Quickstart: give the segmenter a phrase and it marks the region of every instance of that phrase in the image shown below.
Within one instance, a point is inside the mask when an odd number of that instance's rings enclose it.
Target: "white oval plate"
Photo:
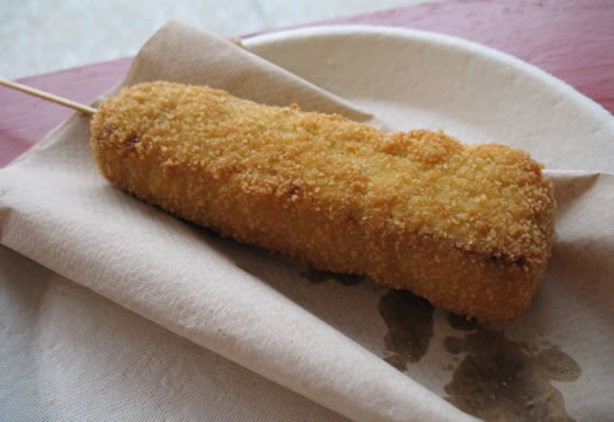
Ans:
[[[405,29],[364,26],[333,26],[308,28],[261,35],[244,40],[245,48],[351,101],[363,110],[373,113],[390,129],[412,129],[419,128],[442,129],[466,142],[498,142],[525,149],[550,169],[614,172],[614,119],[610,113],[560,80],[535,67],[511,56],[475,43],[443,35]]]

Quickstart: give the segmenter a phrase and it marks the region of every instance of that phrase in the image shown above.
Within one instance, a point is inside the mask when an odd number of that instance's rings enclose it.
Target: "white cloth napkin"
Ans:
[[[52,270],[53,274],[4,249],[4,313],[13,323],[4,327],[3,335],[13,339],[0,351],[8,357],[16,350],[27,350],[38,364],[27,377],[4,368],[13,381],[36,379],[37,385],[28,384],[32,396],[19,396],[24,405],[38,402],[37,415],[62,419],[80,418],[89,405],[96,409],[88,415],[94,419],[112,417],[191,418],[200,409],[197,394],[216,386],[216,393],[202,401],[220,410],[211,419],[333,419],[340,415],[359,420],[472,420],[443,397],[453,393],[443,388],[451,377],[449,365],[458,364],[459,355],[434,345],[421,357],[403,355],[390,344],[393,329],[385,314],[383,298],[391,298],[389,290],[361,280],[322,281],[330,276],[312,271],[300,262],[228,240],[176,219],[110,186],[97,172],[88,147],[89,117],[75,115],[34,149],[0,172],[0,243]],[[602,172],[552,172],[561,209],[558,223],[559,239],[547,281],[530,311],[515,325],[496,327],[522,339],[548,326],[554,338],[570,337],[566,345],[589,379],[566,391],[565,397],[582,398],[599,407],[594,415],[607,414],[606,393],[598,388],[585,388],[599,382],[611,386],[612,318],[611,260],[614,238],[611,210],[614,178]],[[141,50],[124,84],[160,79],[216,86],[242,97],[270,104],[300,103],[302,108],[341,113],[360,121],[376,121],[343,100],[233,44],[192,28],[173,22],[160,30]],[[435,338],[459,338],[463,333],[449,324],[445,313],[437,311],[434,316]],[[272,398],[285,402],[267,410],[261,405]],[[417,365],[399,363],[399,359],[421,361]],[[6,380],[1,390],[10,397]],[[38,310],[34,316],[18,309]],[[45,292],[39,298],[29,288]],[[586,225],[585,216],[598,219]],[[403,369],[399,372],[384,359]]]

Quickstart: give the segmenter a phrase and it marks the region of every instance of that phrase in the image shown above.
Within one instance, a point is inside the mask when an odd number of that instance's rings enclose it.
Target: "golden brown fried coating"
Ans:
[[[297,106],[277,107],[256,104],[215,89],[156,81],[127,88],[103,104],[91,122],[91,146],[101,173],[117,186],[172,213],[236,239],[301,258],[320,269],[336,272],[363,274],[389,286],[408,289],[440,307],[485,321],[510,319],[519,315],[529,304],[545,268],[553,238],[554,204],[552,184],[542,176],[541,167],[525,152],[496,144],[468,146],[443,133],[424,130],[386,133],[336,115],[299,111]]]

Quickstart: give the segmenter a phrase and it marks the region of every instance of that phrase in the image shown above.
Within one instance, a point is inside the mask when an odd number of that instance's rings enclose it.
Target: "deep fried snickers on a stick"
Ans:
[[[543,274],[553,241],[554,201],[551,183],[541,174],[541,167],[525,152],[497,144],[467,146],[442,133],[424,130],[386,133],[339,116],[300,111],[295,107],[272,107],[241,99],[215,89],[156,81],[130,87],[103,103],[91,122],[91,146],[101,173],[117,186],[172,213],[241,241],[301,258],[319,269],[335,272],[363,274],[382,284],[409,290],[446,309],[485,321],[513,319],[527,308]]]

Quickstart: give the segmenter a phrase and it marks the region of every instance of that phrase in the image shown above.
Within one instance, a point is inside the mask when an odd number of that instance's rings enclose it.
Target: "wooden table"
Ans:
[[[513,0],[488,1],[484,0],[451,0],[405,7],[391,10],[309,24],[364,24],[402,27],[439,32],[475,41],[511,54],[541,68],[563,80],[614,114],[614,0],[545,0],[541,1]],[[4,166],[35,143],[73,112],[62,107],[0,86],[0,166]],[[82,102],[87,102],[120,82],[131,63],[131,57],[114,60],[21,79],[20,82]]]

